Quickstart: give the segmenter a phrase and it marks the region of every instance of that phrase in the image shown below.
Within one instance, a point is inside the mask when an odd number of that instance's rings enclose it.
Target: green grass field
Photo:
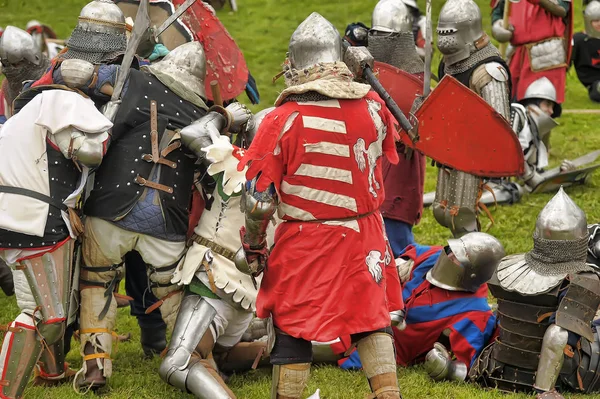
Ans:
[[[251,71],[259,84],[263,102],[253,110],[270,106],[283,86],[282,80],[273,85],[270,79],[280,71],[289,38],[297,25],[314,10],[331,20],[342,32],[348,23],[355,21],[370,23],[370,14],[377,0],[238,0],[239,12],[234,14],[225,10],[218,14],[244,52]],[[101,396],[114,399],[137,398],[154,398],[158,399],[191,397],[165,385],[156,374],[160,360],[144,361],[139,341],[139,328],[127,309],[120,309],[117,328],[120,333],[131,331],[133,338],[131,342],[119,344],[114,357],[114,372],[109,388]],[[24,28],[27,21],[34,18],[53,27],[61,37],[66,38],[75,24],[78,13],[87,0],[0,0],[0,26],[15,25]],[[500,239],[508,254],[528,251],[532,245],[531,235],[537,215],[551,195],[527,196],[516,206],[492,208],[495,225],[488,231]],[[581,115],[565,114],[560,120],[561,126],[554,130],[552,137],[551,163],[555,165],[565,158],[573,158],[600,148],[600,127],[598,115]],[[466,384],[434,383],[418,367],[398,370],[400,386],[404,397],[408,399],[435,398],[453,399],[472,398],[526,398],[526,395],[508,395],[482,390]],[[344,372],[332,367],[316,367],[312,375],[309,386],[310,394],[320,387],[322,397],[346,399],[363,398],[368,392],[368,386],[361,373]],[[230,384],[238,398],[257,399],[269,398],[270,388],[270,370],[259,371],[232,377]],[[591,178],[587,185],[568,189],[568,193],[587,214],[589,223],[600,221],[599,193],[600,179],[597,174]],[[415,229],[416,240],[421,243],[443,245],[449,233],[437,225],[427,209],[422,221]],[[566,109],[599,109],[598,104],[592,104],[572,69],[568,77]],[[29,388],[26,392],[26,398],[80,398],[69,385],[53,389]],[[19,313],[14,298],[0,298],[0,324],[6,324]],[[435,170],[429,166],[425,190],[430,191],[435,188]],[[489,30],[489,0],[477,0],[485,15],[484,26]],[[81,364],[78,349],[74,347],[67,359],[75,369]],[[575,1],[576,30],[582,30],[581,1]],[[438,13],[444,1],[433,0],[434,16]],[[587,395],[586,398],[600,398],[600,395]],[[485,226],[487,222],[484,216],[481,223]],[[574,394],[571,398],[584,398]],[[435,67],[439,58],[434,59]]]

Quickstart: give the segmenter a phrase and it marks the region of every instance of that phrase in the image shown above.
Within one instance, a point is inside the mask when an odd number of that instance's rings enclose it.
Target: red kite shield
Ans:
[[[398,68],[388,64],[376,61],[374,64],[374,70],[378,75],[379,80],[382,85],[398,105],[404,114],[408,115],[411,111],[412,105],[416,97],[421,96],[423,92],[423,82],[416,77]]]
[[[248,69],[243,54],[233,39],[220,21],[210,10],[203,1],[197,1],[182,15],[181,19],[194,34],[195,38],[202,43],[207,61],[206,94],[209,99],[213,101],[210,83],[215,80],[219,82],[222,97],[225,101],[233,99],[244,91],[248,80]],[[183,4],[186,0],[172,0],[177,7]]]
[[[506,120],[480,97],[447,74],[415,114],[418,120],[418,140],[414,144],[405,132],[401,132],[401,139],[406,145],[419,151],[438,162],[449,167],[478,176],[491,177],[521,176],[524,172],[524,160],[522,150],[516,135]]]

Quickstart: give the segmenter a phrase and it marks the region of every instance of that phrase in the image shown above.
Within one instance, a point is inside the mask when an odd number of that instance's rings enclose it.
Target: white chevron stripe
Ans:
[[[301,176],[305,176],[343,182],[346,183],[352,184],[352,173],[348,170],[330,167],[319,166],[307,164],[301,164],[297,170],[293,175]]]
[[[322,190],[319,190],[303,186],[292,185],[284,181],[281,185],[282,192],[290,195],[294,195],[309,201],[313,201],[332,206],[334,206],[350,210],[350,211],[357,212],[357,207],[356,200],[351,197]]]
[[[329,155],[339,156],[348,158],[350,155],[350,150],[348,145],[326,142],[319,142],[317,143],[308,143],[304,144],[306,154],[307,153],[317,153]]]
[[[303,106],[313,106],[331,108],[340,108],[340,104],[338,100],[336,99],[330,99],[332,100],[318,101],[313,101],[301,102],[297,103],[298,105]]]
[[[347,134],[345,122],[343,121],[336,120],[318,117],[308,116],[302,116],[303,122],[303,127],[308,128],[336,133]]]
[[[296,219],[301,220],[315,220],[316,218],[309,212],[293,206],[282,202],[279,203],[278,209],[280,217],[287,215]]]

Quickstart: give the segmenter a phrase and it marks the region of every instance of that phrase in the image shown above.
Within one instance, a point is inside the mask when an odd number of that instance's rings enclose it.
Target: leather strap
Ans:
[[[181,141],[177,140],[166,147],[160,152],[161,157],[165,157],[175,150],[180,148],[181,146]]]
[[[152,154],[152,161],[156,163],[160,157],[159,154],[158,131],[158,122],[157,118],[158,116],[157,109],[157,105],[156,101],[152,100],[150,106],[151,130],[150,134],[151,138]]]
[[[68,208],[65,204],[46,195],[35,191],[19,187],[16,187],[0,185],[0,193],[6,193],[20,195],[36,199],[49,204],[49,205],[66,212]]]
[[[135,179],[133,180],[139,185],[148,187],[165,192],[172,194],[173,192],[173,188],[161,184],[146,180],[146,179],[138,175],[137,175]]]

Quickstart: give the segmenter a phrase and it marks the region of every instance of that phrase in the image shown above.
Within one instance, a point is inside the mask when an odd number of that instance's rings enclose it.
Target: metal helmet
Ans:
[[[27,61],[35,65],[39,65],[41,61],[41,53],[37,48],[31,35],[23,30],[13,26],[7,26],[4,32],[0,38],[0,59],[4,65],[15,65],[20,63],[23,61]]]
[[[415,0],[400,0],[407,6],[416,9],[418,9],[418,6]]]
[[[288,56],[292,67],[300,70],[305,69],[320,63],[330,63],[342,60],[342,42],[339,33],[332,23],[314,11],[310,16],[303,21],[297,28],[290,39]]]
[[[194,41],[179,46],[172,51],[160,61],[148,67],[150,71],[156,74],[165,74],[169,76],[182,84],[187,88],[201,97],[206,98],[205,88],[206,66],[206,59],[203,47],[200,42]]]
[[[600,31],[594,29],[592,25],[592,21],[600,20],[600,1],[593,0],[586,7],[584,12],[585,30],[588,35],[594,38],[600,38]]]
[[[126,26],[125,18],[120,8],[110,0],[94,0],[86,5],[82,10],[79,16],[78,23],[66,43],[68,51],[61,56],[64,58],[79,58],[95,64],[109,61],[124,53],[127,47]]]
[[[391,33],[404,32],[412,32],[412,25],[413,23],[412,16],[408,8],[402,0],[380,0],[375,7],[372,16],[372,30]]]
[[[445,65],[451,65],[456,63],[469,57],[471,53],[477,50],[476,42],[482,38],[485,34],[482,27],[482,17],[480,9],[473,0],[448,0],[441,9],[438,22],[437,29],[438,36],[437,43],[437,47],[444,56]]]
[[[529,85],[526,90],[523,100],[530,99],[544,99],[552,101],[556,103],[557,101],[557,94],[556,89],[550,80],[546,76],[538,79]]]
[[[569,241],[580,240],[588,236],[587,222],[585,213],[574,203],[561,187],[557,194],[547,203],[538,216],[535,229],[535,236],[547,240],[554,240]]]
[[[441,253],[434,267],[427,273],[426,278],[432,285],[451,291],[463,291],[476,292],[482,284],[486,283],[492,276],[501,259],[506,255],[501,243],[494,237],[488,234],[480,232],[471,232],[458,239],[448,239],[448,244]]]

